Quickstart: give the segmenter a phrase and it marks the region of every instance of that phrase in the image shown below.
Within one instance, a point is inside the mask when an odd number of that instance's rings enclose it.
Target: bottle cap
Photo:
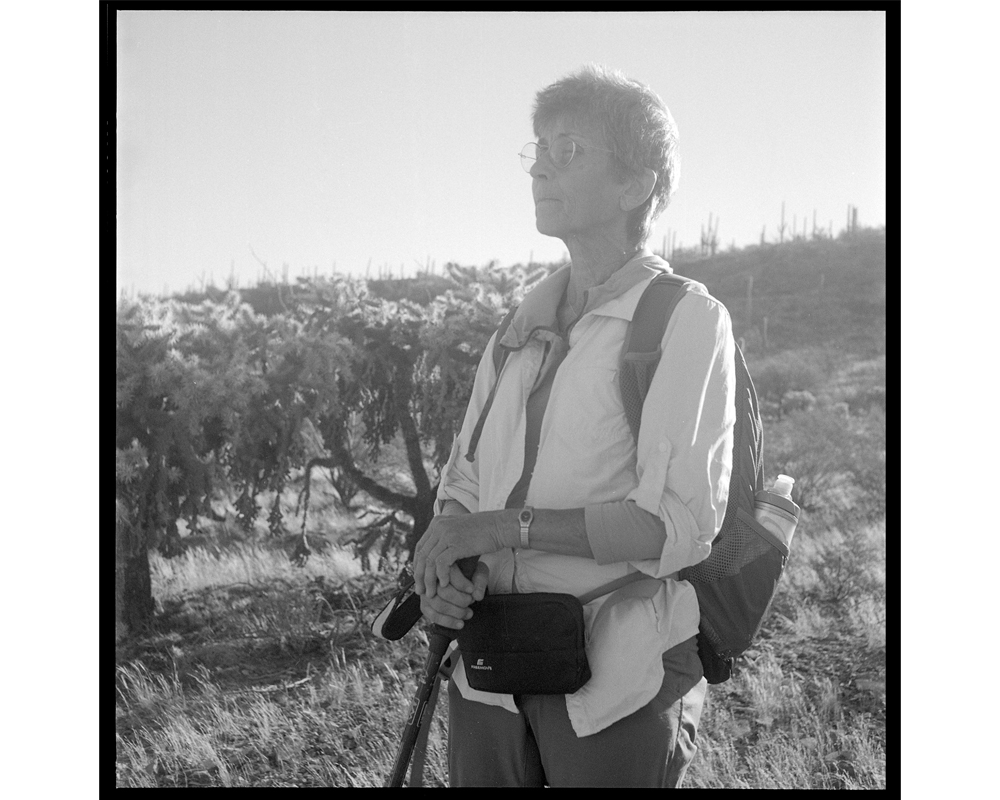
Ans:
[[[772,488],[771,491],[777,494],[790,498],[791,496],[791,491],[794,484],[794,478],[783,474],[779,474],[776,479]]]

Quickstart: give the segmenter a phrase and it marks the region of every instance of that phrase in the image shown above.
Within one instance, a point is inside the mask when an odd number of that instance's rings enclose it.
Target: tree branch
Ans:
[[[332,459],[316,459],[312,461],[333,461],[327,466],[337,466],[341,468],[360,490],[364,491],[376,500],[386,505],[399,508],[412,515],[416,509],[418,499],[414,496],[400,493],[387,488],[378,483],[359,469],[355,464],[350,454],[338,438],[328,445],[333,455]]]
[[[394,392],[394,400],[396,407],[396,416],[401,428],[406,449],[409,468],[415,484],[417,498],[426,497],[430,491],[430,481],[424,465],[420,439],[415,420],[410,412],[408,400],[410,392]]]

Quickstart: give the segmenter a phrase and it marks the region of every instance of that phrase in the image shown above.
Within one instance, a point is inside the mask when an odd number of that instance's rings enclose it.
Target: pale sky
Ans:
[[[784,200],[787,220],[843,229],[849,203],[858,207],[862,225],[883,225],[886,211],[886,25],[882,12],[206,12],[117,12],[117,291],[177,292],[211,277],[221,287],[232,268],[244,287],[263,274],[251,250],[279,276],[321,273],[377,274],[381,265],[410,276],[429,260],[474,265],[558,260],[566,253],[562,242],[536,232],[528,177],[516,154],[533,137],[529,115],[536,91],[588,62],[604,63],[650,85],[670,107],[680,129],[681,176],[676,196],[657,222],[649,244],[659,249],[669,229],[683,246],[695,245],[711,213],[723,246],[757,243],[763,230],[774,239]]]

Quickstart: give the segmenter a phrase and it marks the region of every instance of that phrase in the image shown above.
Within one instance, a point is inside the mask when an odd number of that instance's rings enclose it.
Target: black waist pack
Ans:
[[[557,593],[488,595],[472,606],[473,614],[457,635],[469,686],[480,691],[515,694],[571,694],[581,688],[591,677],[586,651],[583,605],[573,595]]]
[[[570,594],[554,593],[501,594],[487,596],[471,606],[473,615],[458,633],[457,638],[468,683],[472,688],[481,691],[510,694],[572,694],[584,686],[591,676],[586,653],[586,630],[582,605],[645,576],[641,573],[632,573],[578,598]]]

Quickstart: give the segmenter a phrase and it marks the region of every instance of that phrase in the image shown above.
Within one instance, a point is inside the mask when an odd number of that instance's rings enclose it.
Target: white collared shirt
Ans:
[[[600,505],[628,500],[664,521],[666,539],[659,559],[599,565],[595,560],[526,549],[508,549],[480,557],[490,568],[489,592],[561,592],[580,595],[637,569],[661,580],[659,584],[645,581],[585,606],[591,681],[565,701],[577,736],[593,734],[642,707],[655,696],[663,681],[662,653],[698,633],[699,609],[693,586],[669,576],[706,558],[724,517],[731,469],[735,379],[733,339],[729,314],[699,283],[678,302],[662,339],[660,361],[644,404],[638,447],[628,426],[617,381],[624,337],[641,294],[655,274],[650,266],[667,267],[661,259],[644,253],[588,292],[583,314],[570,331],[568,352],[557,370],[542,421],[537,459],[525,504],[550,509],[585,508],[588,526],[601,524]],[[497,381],[492,356],[495,334],[481,359],[465,421],[442,474],[437,511],[451,498],[473,511],[502,510],[524,467],[525,405],[541,369],[547,342],[560,344],[554,316],[569,277],[569,266],[554,272],[526,296],[501,342],[513,348]],[[512,696],[475,691],[467,683],[463,668],[451,675],[464,698],[516,710]],[[467,458],[473,431],[495,383],[496,391],[471,462]]]

